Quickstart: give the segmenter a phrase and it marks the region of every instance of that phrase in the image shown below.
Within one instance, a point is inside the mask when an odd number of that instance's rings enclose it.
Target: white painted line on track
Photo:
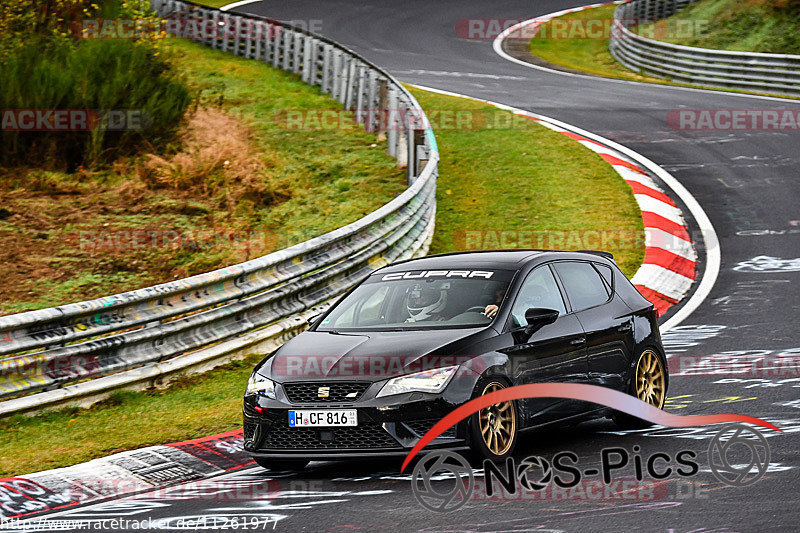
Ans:
[[[243,0],[241,1],[233,2],[233,3],[225,5],[219,8],[221,12],[222,11],[226,11],[245,5],[258,2],[262,0]]]

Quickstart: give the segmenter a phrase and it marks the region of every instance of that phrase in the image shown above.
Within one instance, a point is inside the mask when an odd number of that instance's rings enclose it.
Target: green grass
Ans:
[[[260,355],[242,361],[231,363],[204,374],[176,382],[169,389],[147,392],[118,392],[107,400],[88,409],[70,408],[29,417],[21,415],[0,419],[0,477],[9,476],[71,465],[130,449],[184,440],[231,430],[241,427],[241,399],[248,376]]]
[[[436,230],[430,252],[437,253],[480,248],[519,247],[578,249],[597,247],[592,231],[605,230],[628,236],[644,234],[641,215],[630,188],[614,170],[598,155],[561,134],[537,125],[532,121],[477,101],[440,95],[411,89],[432,118],[441,154],[440,173],[437,188]],[[436,128],[434,110],[458,110],[471,112],[473,117],[492,117],[488,123],[509,124],[513,127],[495,129],[479,128],[468,129]],[[623,271],[631,277],[643,261],[643,244],[624,245],[618,241],[606,250],[613,253]],[[530,243],[520,243],[525,234],[531,232]],[[499,240],[505,234],[506,242]]]
[[[700,31],[680,34],[676,32],[660,39],[672,43],[698,47],[728,50],[784,54],[800,54],[800,3],[796,0],[752,0],[742,1],[720,0],[702,0],[671,16],[663,24],[674,25],[680,21],[702,21],[702,26],[694,24]]]
[[[673,82],[669,80],[658,78],[632,71],[617,61],[609,52],[607,35],[603,38],[552,38],[553,21],[542,24],[542,30],[530,41],[529,48],[532,55],[542,59],[549,63],[593,75],[626,80],[684,87],[689,87],[750,94],[766,94],[757,92],[702,86]],[[556,24],[577,24],[583,28],[588,27],[579,22],[575,23],[569,22],[590,20],[611,21],[616,5],[599,7],[564,15],[555,19]],[[748,31],[745,26],[738,31]],[[777,95],[786,98],[795,98],[789,96]],[[680,17],[683,13],[678,13],[674,17]]]
[[[204,5],[215,8],[219,8],[229,4],[234,3],[229,0],[203,0],[201,1],[194,2],[196,3]]]
[[[553,38],[553,21],[543,24],[538,34],[530,41],[530,50],[533,55],[553,64],[596,75],[636,81],[644,81],[658,83],[666,82],[649,76],[641,75],[626,68],[615,59],[608,50],[608,38]],[[613,19],[613,13],[617,6],[613,5],[599,7],[565,15],[556,19],[556,24],[562,23],[573,24],[580,28],[586,22],[572,22],[570,21],[609,20]]]
[[[480,102],[412,90],[434,120],[437,112],[458,111],[472,117],[476,126],[487,118],[512,127],[461,129],[437,128],[437,139],[441,153],[436,230],[431,252],[443,252],[465,249],[465,232],[487,230],[515,235],[526,229],[554,236],[569,230],[607,230],[641,234],[643,230],[640,214],[629,187],[599,156],[562,135]],[[235,429],[241,424],[241,396],[250,371],[259,355],[185,380],[163,391],[121,393],[89,409],[67,409],[29,417],[17,416],[0,421],[0,477],[71,465],[124,450],[188,439]],[[250,72],[250,64],[225,56],[204,65],[194,48],[186,44],[187,59],[197,60],[199,71]],[[630,276],[642,261],[643,247],[611,248],[624,272]],[[239,112],[246,116],[253,103],[241,102]],[[252,76],[272,76],[257,66],[253,66]],[[268,124],[263,125],[265,135],[276,135]],[[285,147],[303,157],[300,146]],[[368,196],[372,191],[364,185],[365,191],[349,191]],[[245,82],[234,94],[241,94],[246,88]],[[285,83],[294,83],[287,75]]]

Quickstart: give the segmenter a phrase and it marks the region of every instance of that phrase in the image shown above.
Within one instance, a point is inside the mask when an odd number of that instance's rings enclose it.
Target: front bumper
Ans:
[[[255,457],[288,459],[295,458],[315,460],[396,456],[406,455],[427,431],[454,409],[471,398],[476,379],[466,379],[461,375],[459,380],[454,378],[442,394],[432,394],[415,392],[380,398],[375,397],[384,383],[372,383],[358,399],[349,403],[338,401],[310,401],[308,397],[290,399],[283,385],[276,386],[276,400],[259,395],[249,395],[244,398],[244,451]],[[288,426],[288,411],[302,409],[356,409],[358,413],[358,425],[354,427],[299,428]],[[462,449],[467,447],[467,427],[463,421],[436,439],[425,449]],[[334,388],[337,382],[324,382]]]

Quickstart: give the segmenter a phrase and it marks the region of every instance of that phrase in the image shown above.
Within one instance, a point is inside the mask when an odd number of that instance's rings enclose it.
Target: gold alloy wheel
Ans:
[[[510,449],[514,441],[516,429],[516,413],[511,401],[492,405],[479,411],[479,422],[482,439],[487,448],[495,455],[503,455]],[[493,380],[483,389],[482,396],[506,388],[503,384]]]
[[[665,399],[665,375],[661,360],[653,350],[648,349],[641,354],[636,368],[636,395],[639,399],[660,409],[663,407]]]

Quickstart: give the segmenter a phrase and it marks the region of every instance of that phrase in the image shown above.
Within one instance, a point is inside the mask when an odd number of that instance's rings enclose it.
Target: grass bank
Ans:
[[[386,144],[356,127],[301,131],[286,129],[277,118],[279,110],[338,109],[338,103],[291,75],[260,62],[239,58],[189,42],[169,41],[163,49],[195,95],[196,104],[186,117],[178,142],[142,155],[117,159],[111,166],[97,170],[80,168],[74,173],[46,171],[31,166],[0,169],[0,249],[4,250],[0,273],[0,315],[57,305],[164,282],[240,262],[302,241],[354,221],[389,201],[405,187],[404,171],[385,152]]]
[[[800,54],[800,3],[796,0],[750,0],[745,2],[726,0],[703,0],[694,4],[666,19],[662,24],[671,27],[692,22],[688,27],[696,30],[682,34],[678,32],[668,33],[661,39],[667,42],[691,46],[726,50],[783,54]]]
[[[457,98],[411,89],[433,121],[441,154],[440,173],[437,189],[437,209],[436,230],[431,248],[432,253],[474,249],[517,247],[580,249],[597,247],[595,231],[606,230],[628,236],[643,233],[641,215],[630,188],[600,156],[561,134],[540,126],[533,121],[473,100]],[[643,260],[643,247],[615,241],[607,251],[613,252],[622,270],[631,277]],[[462,113],[469,121],[470,127],[457,127],[457,113]],[[437,116],[453,114],[453,121],[439,120],[444,127],[436,128]]]
[[[617,5],[609,5],[585,10],[578,12],[567,14],[542,24],[536,36],[531,39],[529,47],[531,54],[553,64],[596,75],[636,81],[643,81],[657,83],[667,83],[663,80],[639,74],[628,69],[618,62],[609,52],[607,30],[603,30],[590,38],[586,36],[586,32],[577,30],[589,27],[589,21],[611,21]],[[606,23],[605,28],[610,26]]]

